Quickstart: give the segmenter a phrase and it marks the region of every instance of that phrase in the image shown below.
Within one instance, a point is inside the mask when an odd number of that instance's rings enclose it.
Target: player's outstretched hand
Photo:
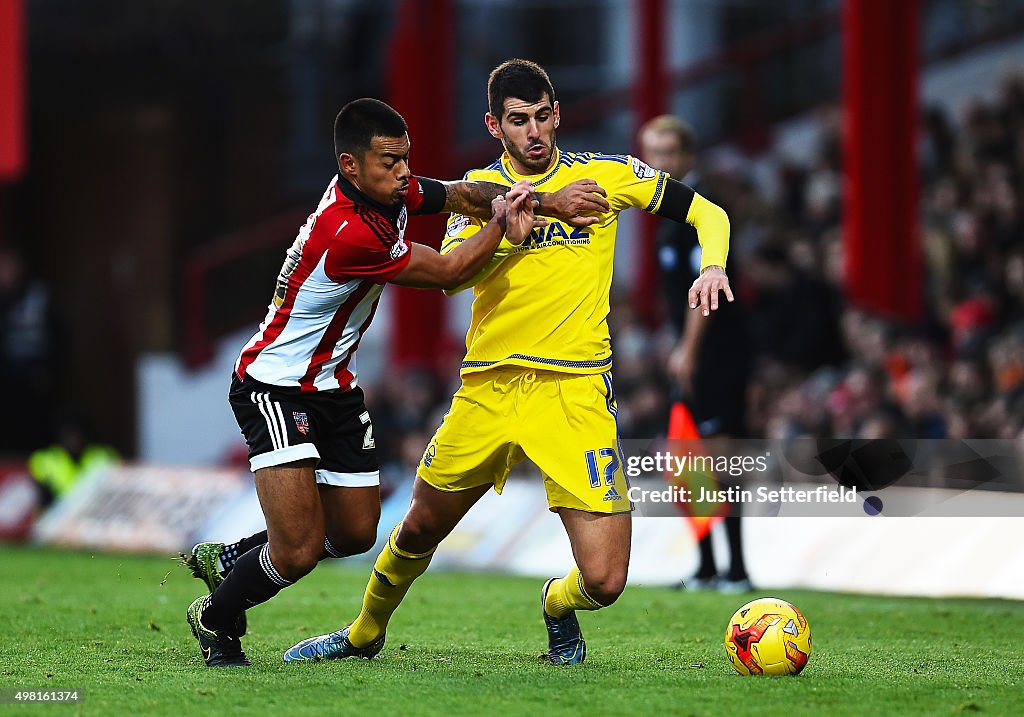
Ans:
[[[723,267],[712,265],[705,268],[691,286],[688,295],[688,301],[691,309],[696,309],[699,303],[703,316],[709,316],[711,311],[717,310],[719,306],[719,291],[723,291],[729,303],[735,300],[730,286],[728,277]]]
[[[573,182],[558,190],[544,195],[540,212],[547,216],[563,221],[573,226],[584,227],[601,222],[601,217],[596,215],[609,211],[610,206],[606,198],[607,192],[593,179],[582,179]]]
[[[512,244],[520,245],[535,228],[546,226],[548,222],[543,218],[536,217],[534,213],[533,185],[525,179],[514,185],[505,195],[505,236]]]

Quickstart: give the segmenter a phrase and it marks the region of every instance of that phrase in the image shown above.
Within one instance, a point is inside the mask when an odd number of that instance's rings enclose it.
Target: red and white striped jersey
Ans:
[[[392,209],[373,202],[342,177],[334,177],[314,213],[310,215],[287,252],[267,314],[258,331],[242,349],[234,370],[241,380],[247,376],[270,385],[300,388],[304,391],[352,390],[357,384],[355,352],[374,315],[384,284],[403,271],[411,256],[404,238],[408,213],[440,212],[444,189],[437,181],[411,177],[406,203]],[[425,201],[424,191],[431,193]]]

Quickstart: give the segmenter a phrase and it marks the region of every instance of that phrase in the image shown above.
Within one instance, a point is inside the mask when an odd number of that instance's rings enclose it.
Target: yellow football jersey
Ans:
[[[547,227],[536,229],[520,247],[503,240],[491,263],[471,282],[475,293],[462,374],[512,365],[574,373],[603,373],[611,367],[612,355],[607,322],[618,214],[631,206],[654,213],[662,200],[668,175],[628,155],[556,151],[555,163],[544,175],[517,175],[506,153],[488,168],[467,172],[466,179],[488,181],[509,186],[522,179],[529,179],[538,191],[553,192],[581,178],[591,178],[606,190],[610,208],[597,224],[580,229],[551,219]],[[482,221],[454,213],[450,218],[441,253],[446,253],[482,228]]]

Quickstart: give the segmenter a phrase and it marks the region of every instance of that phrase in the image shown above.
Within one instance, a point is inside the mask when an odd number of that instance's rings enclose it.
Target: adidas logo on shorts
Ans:
[[[615,501],[622,500],[622,496],[618,493],[614,487],[610,487],[606,493],[602,501]]]

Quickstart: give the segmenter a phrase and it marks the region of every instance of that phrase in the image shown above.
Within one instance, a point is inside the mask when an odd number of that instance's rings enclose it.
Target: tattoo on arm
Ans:
[[[457,181],[453,182],[445,182],[446,198],[443,212],[457,213],[488,220],[491,216],[491,202],[495,197],[508,191],[506,187],[494,183],[482,181]]]

